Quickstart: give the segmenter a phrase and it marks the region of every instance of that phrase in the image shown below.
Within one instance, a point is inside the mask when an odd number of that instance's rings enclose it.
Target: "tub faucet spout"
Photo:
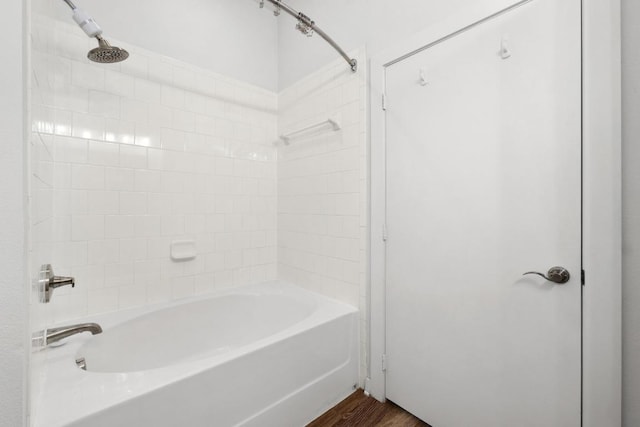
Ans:
[[[84,324],[79,324],[62,327],[47,329],[44,331],[43,344],[46,345],[56,342],[73,335],[84,332],[89,332],[93,335],[102,333],[102,328],[96,323],[82,323]]]

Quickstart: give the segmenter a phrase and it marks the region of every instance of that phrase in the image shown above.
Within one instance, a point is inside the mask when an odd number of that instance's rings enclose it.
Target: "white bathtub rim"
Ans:
[[[62,346],[49,348],[34,354],[34,362],[45,363],[44,372],[45,383],[37,403],[34,426],[48,427],[63,426],[175,382],[197,375],[207,369],[222,365],[242,356],[321,325],[323,321],[353,315],[359,311],[351,305],[331,299],[283,281],[273,281],[267,283],[220,290],[210,294],[113,313],[88,317],[81,320],[100,323],[105,330],[145,314],[162,309],[224,295],[243,293],[281,292],[286,291],[305,294],[314,298],[319,302],[318,307],[309,317],[272,335],[224,353],[208,358],[193,359],[165,367],[142,371],[125,373],[110,373],[83,371],[76,366],[75,357],[80,347],[92,337],[86,333],[72,337]]]

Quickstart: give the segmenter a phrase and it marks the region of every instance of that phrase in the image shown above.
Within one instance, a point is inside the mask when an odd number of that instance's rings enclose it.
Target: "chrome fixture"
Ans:
[[[111,46],[108,41],[100,36],[96,36],[99,42],[99,47],[93,49],[88,53],[88,57],[91,61],[99,63],[115,63],[123,61],[128,58],[129,54],[126,50],[116,47]]]
[[[35,333],[32,339],[32,343],[34,347],[44,347],[61,340],[74,335],[85,332],[89,332],[93,335],[99,334],[103,332],[102,328],[97,323],[85,323],[83,324],[79,324],[62,327],[47,329],[38,333]]]
[[[98,39],[99,46],[91,50],[87,55],[88,59],[94,62],[101,63],[115,63],[123,61],[129,57],[129,53],[125,50],[117,47],[112,46],[101,36],[103,32],[101,28],[92,17],[82,10],[76,7],[74,3],[70,0],[62,0],[73,10],[73,19],[83,30],[89,37]]]
[[[345,51],[307,16],[295,10],[280,0],[267,0],[275,6],[274,15],[279,17],[281,9],[298,20],[296,25],[296,29],[308,37],[312,36],[314,32],[318,34],[334,48],[345,60],[349,65],[353,72],[357,72],[357,60],[348,56]],[[263,0],[259,3],[261,8],[265,5]]]
[[[314,31],[312,26],[314,22],[310,20],[307,16],[300,13],[300,18],[296,26],[296,29],[306,36],[309,37],[313,36]]]
[[[39,281],[41,296],[41,302],[49,303],[51,299],[54,290],[57,288],[70,285],[72,288],[75,287],[75,280],[73,277],[55,276],[51,264],[46,264],[41,266]]]
[[[567,283],[570,279],[570,275],[569,271],[562,267],[556,266],[558,267],[553,267],[548,270],[547,275],[537,272],[527,272],[522,275],[527,275],[532,274],[540,276],[549,281],[559,284],[563,284]]]
[[[86,362],[85,358],[81,357],[77,359],[76,360],[76,365],[81,369],[86,371],[87,369]]]

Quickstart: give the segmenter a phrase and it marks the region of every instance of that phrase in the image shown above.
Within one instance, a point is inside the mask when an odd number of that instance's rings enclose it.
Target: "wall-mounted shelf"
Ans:
[[[341,130],[341,126],[338,120],[330,118],[323,121],[295,131],[280,136],[280,140],[275,143],[282,142],[286,145],[290,145],[292,140],[296,138],[302,137],[309,133],[313,131],[318,131],[322,129],[322,128],[326,128],[335,132]]]

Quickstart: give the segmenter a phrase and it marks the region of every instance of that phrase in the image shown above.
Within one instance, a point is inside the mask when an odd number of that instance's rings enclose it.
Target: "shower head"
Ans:
[[[125,50],[117,47],[111,46],[105,39],[101,37],[103,31],[91,16],[79,8],[70,0],[62,0],[71,8],[73,12],[72,18],[82,29],[87,36],[97,39],[99,43],[98,47],[91,50],[87,56],[91,61],[99,63],[115,63],[123,61],[129,57],[129,53]]]
[[[111,46],[111,44],[99,35],[95,37],[99,40],[99,47],[92,49],[87,56],[91,61],[99,63],[117,63],[125,60],[129,57],[129,53],[125,50],[117,47]]]

